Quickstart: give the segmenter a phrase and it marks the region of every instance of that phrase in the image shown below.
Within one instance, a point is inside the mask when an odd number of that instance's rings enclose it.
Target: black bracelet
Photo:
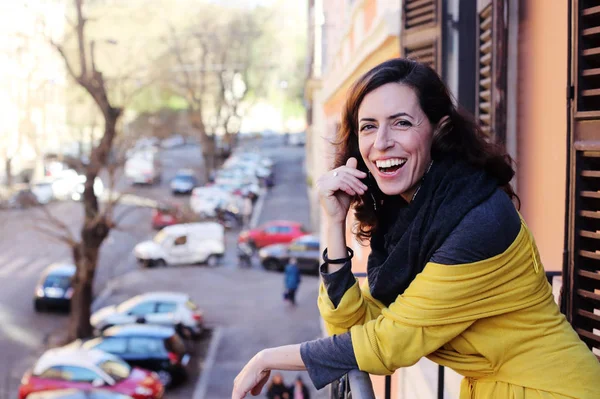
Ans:
[[[344,258],[334,259],[329,259],[327,256],[327,248],[324,249],[322,256],[325,263],[332,264],[343,264],[351,260],[354,254],[353,250],[351,248],[347,247],[346,248],[348,252],[348,256]]]

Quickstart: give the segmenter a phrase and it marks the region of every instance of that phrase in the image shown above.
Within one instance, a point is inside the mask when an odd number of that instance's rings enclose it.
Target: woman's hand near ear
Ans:
[[[365,194],[367,186],[359,180],[366,177],[367,174],[357,169],[357,159],[353,157],[348,159],[345,166],[342,166],[326,173],[319,178],[316,184],[320,199],[321,204],[329,221],[335,223],[340,223],[345,222],[346,216],[353,196]]]
[[[360,179],[367,177],[366,173],[357,169],[357,159],[351,156],[346,163],[346,164],[326,173],[319,178],[316,185],[319,195],[320,202],[326,215],[328,228],[327,237],[328,256],[330,259],[343,258],[347,256],[345,237],[345,223],[351,202],[353,196],[365,194],[367,187]]]

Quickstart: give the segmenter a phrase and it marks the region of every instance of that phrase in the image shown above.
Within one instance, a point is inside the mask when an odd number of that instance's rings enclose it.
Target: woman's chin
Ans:
[[[398,185],[390,184],[386,182],[387,183],[381,184],[380,183],[379,188],[382,193],[388,196],[396,196],[401,195],[408,190],[407,189],[404,185]]]

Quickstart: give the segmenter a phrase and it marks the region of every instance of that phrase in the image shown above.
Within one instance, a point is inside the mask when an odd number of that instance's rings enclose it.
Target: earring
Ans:
[[[371,197],[373,202],[374,210],[375,211],[377,211],[377,202],[374,195],[374,189],[372,184],[368,184],[368,187],[369,185],[371,189],[369,191]],[[368,171],[368,182],[371,183],[373,179],[372,175],[370,171]]]

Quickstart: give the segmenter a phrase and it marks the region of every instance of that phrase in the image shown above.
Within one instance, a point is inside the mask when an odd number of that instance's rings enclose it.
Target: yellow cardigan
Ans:
[[[356,282],[344,295],[336,309],[322,284],[318,301],[320,311],[330,335],[351,331],[352,343],[360,370],[380,375],[393,373],[396,369],[413,365],[424,356],[441,365],[449,367],[465,377],[461,386],[461,399],[474,398],[488,399],[495,398],[527,399],[532,398],[561,398],[600,399],[600,363],[575,332],[555,304],[550,286],[547,282],[533,238],[523,220],[520,232],[508,249],[500,255],[473,263],[449,266],[430,262],[397,300],[388,307],[371,297],[367,281],[360,289]]]

